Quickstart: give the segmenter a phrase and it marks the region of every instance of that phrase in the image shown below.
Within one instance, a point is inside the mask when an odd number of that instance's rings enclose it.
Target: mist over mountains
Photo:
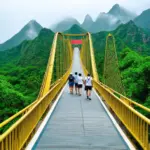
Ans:
[[[134,19],[135,24],[140,27],[144,29],[149,32],[150,32],[150,9],[148,9],[144,11],[143,10],[142,14],[141,14]]]
[[[93,20],[91,16],[88,13],[85,17],[83,23],[81,23],[76,19],[72,17],[73,18],[68,18],[64,19],[56,24],[51,28],[53,32],[58,32],[73,33],[76,31],[80,32],[81,30],[81,33],[86,32],[97,33],[101,31],[112,31],[122,24],[125,24],[131,20],[139,27],[144,29],[145,31],[150,33],[150,9],[148,9],[144,11],[138,16],[133,12],[122,7],[117,4],[115,4],[107,13],[103,12],[100,13],[96,19],[97,20]],[[24,41],[25,40],[31,40],[37,37],[40,31],[43,27],[36,21],[35,20],[31,20],[16,34],[5,42],[1,44],[0,45],[0,51],[3,51],[9,49],[18,45]],[[72,28],[74,25],[78,25],[74,27],[77,29]]]
[[[43,27],[38,23],[34,20],[29,21],[17,34],[16,34],[11,38],[5,42],[1,44],[0,45],[0,51],[4,51],[3,50],[9,49],[18,45],[25,40],[31,40],[38,36],[38,35],[40,31]]]
[[[110,31],[116,29],[120,24],[124,24],[131,20],[135,20],[133,19],[137,16],[136,15],[135,13],[128,10],[122,7],[117,4],[115,4],[110,10],[108,13],[102,12],[100,13],[95,21],[94,22],[92,18],[89,14],[85,16],[85,18],[82,24],[79,23],[76,19],[72,18],[68,18],[61,21],[52,29],[54,32],[58,31],[65,32],[63,31],[67,30],[74,24],[80,25],[82,28],[90,32],[95,33],[101,31]]]

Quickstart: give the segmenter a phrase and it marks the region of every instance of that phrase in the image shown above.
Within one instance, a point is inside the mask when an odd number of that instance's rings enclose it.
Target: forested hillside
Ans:
[[[38,37],[31,41],[25,41],[18,46],[14,48],[1,52],[0,53],[0,122],[4,120],[20,110],[21,109],[28,105],[35,100],[38,94],[41,84],[46,67],[49,56],[50,51],[54,35],[54,34],[51,30],[47,29],[42,29]]]
[[[78,25],[76,24],[74,24],[70,29],[65,31],[64,33],[75,34],[80,34],[88,32],[86,31]]]
[[[117,29],[111,32],[101,32],[92,35],[93,41],[93,46],[94,46],[96,62],[100,79],[103,81],[103,76],[104,57],[104,53],[106,42],[106,37],[108,33],[112,33],[114,35],[115,39],[116,48],[118,56],[120,69],[122,77],[122,79],[125,89],[127,96],[138,102],[143,104],[148,107],[150,107],[150,78],[149,80],[150,72],[150,35],[144,31],[142,30],[144,29],[138,28],[131,20],[130,22],[124,25],[119,26]]]
[[[131,48],[133,50],[138,52],[139,54],[144,55],[150,55],[150,34],[149,34],[143,30],[143,29],[136,26],[133,21],[131,21],[126,24],[123,24],[119,26],[116,30],[109,32],[105,32],[105,31],[94,34],[92,34],[93,39],[93,43],[96,51],[101,52],[103,53],[105,48],[105,42],[106,36],[110,33],[111,33],[115,36],[116,44],[116,48],[118,52],[125,48],[127,46]]]

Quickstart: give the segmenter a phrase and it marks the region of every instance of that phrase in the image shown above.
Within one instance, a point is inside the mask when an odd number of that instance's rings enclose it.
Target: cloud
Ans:
[[[140,13],[145,9],[150,8],[150,1],[148,0],[139,0],[137,3],[137,0],[107,0],[103,1],[99,0],[72,0],[74,1],[68,0],[24,0],[26,1],[18,0],[1,0],[0,11],[0,43],[6,40],[16,33],[17,32],[28,22],[33,19],[37,20],[42,26],[47,27],[48,27],[60,20],[68,16],[72,16],[76,18],[81,22],[83,21],[85,14],[89,14],[95,19],[100,12],[108,12],[113,5],[117,3],[118,3],[126,8],[139,14]]]

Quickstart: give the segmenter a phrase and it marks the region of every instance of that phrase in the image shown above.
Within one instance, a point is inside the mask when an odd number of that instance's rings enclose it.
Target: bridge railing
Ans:
[[[72,61],[72,49],[70,41],[68,41],[68,56],[69,58],[67,62],[67,69],[61,76],[60,75],[58,80],[57,80],[52,84],[51,85],[52,76],[54,65],[55,53],[57,48],[56,46],[57,42],[57,38],[60,33],[56,33],[54,38],[53,43],[48,62],[47,67],[39,95],[36,101],[35,101],[31,104],[5,121],[0,124],[0,128],[1,128],[15,120],[15,123],[8,128],[5,132],[0,135],[0,150],[18,150],[22,149],[24,145],[30,137],[36,128],[42,118],[43,115],[50,106],[52,105],[53,101],[58,94],[61,88],[63,87],[67,80],[70,72],[71,71]]]
[[[58,35],[60,33],[56,33],[53,41],[52,47],[50,53],[48,62],[47,66],[43,80],[40,90],[38,97],[35,101],[28,106],[18,112],[6,120],[1,123],[0,124],[0,128],[1,128],[8,124],[12,121],[22,116],[30,110],[38,100],[41,97],[47,92],[48,92],[51,85],[50,84],[51,79],[52,77],[52,73],[54,62],[56,47]]]
[[[116,91],[106,85],[102,83],[99,83],[102,85],[115,95],[117,95],[117,97],[118,97],[127,104],[133,108],[138,107],[142,110],[143,110],[148,113],[150,113],[150,108],[148,108],[144,106],[143,105],[136,102],[130,99]]]
[[[26,107],[15,114],[1,123],[0,124],[0,128],[4,127],[6,125],[15,119],[19,117],[21,117],[27,113],[31,108],[32,110],[32,108],[34,105],[38,100],[39,99],[36,100],[32,103]],[[59,83],[61,79],[58,80],[52,84],[51,85],[50,90],[52,88]]]
[[[67,80],[70,72],[71,71],[71,67],[70,67],[66,74],[52,87],[46,95],[38,100],[28,112],[24,115],[14,124],[5,132],[0,136],[0,150],[18,150],[22,149],[24,145],[27,141],[34,130],[38,124],[43,115],[47,109],[48,107],[52,105],[53,101],[58,94],[61,88],[63,87]]]
[[[150,120],[146,117],[137,111],[133,108],[127,103],[120,98],[118,97],[102,84],[94,80],[93,83],[94,87],[99,94],[101,95],[108,105],[113,111],[124,125],[128,130],[134,137],[143,148],[143,149],[148,150],[150,149],[150,136],[149,138],[150,130],[149,132],[150,126]],[[141,108],[143,108],[149,111],[150,110],[143,107]]]
[[[95,62],[95,59],[92,53],[91,58],[92,64],[93,76],[93,85],[96,90],[100,96],[104,99],[109,107],[115,114],[118,118],[132,135],[134,137],[144,150],[149,150],[150,148],[150,120],[135,109],[134,106],[140,107],[143,110],[148,112],[149,114],[150,110],[150,109],[145,107],[144,106],[133,101],[119,93],[115,91],[99,81],[98,82],[97,76],[98,78],[97,74]],[[89,73],[87,72],[89,71],[85,68],[87,67],[83,65],[83,60],[81,60],[81,63],[85,74]],[[91,36],[89,36],[89,39],[91,42],[90,44],[92,44],[91,38]],[[84,57],[81,52],[81,59],[85,58]],[[92,45],[91,47],[90,50],[93,51]],[[95,73],[95,77],[94,75]]]

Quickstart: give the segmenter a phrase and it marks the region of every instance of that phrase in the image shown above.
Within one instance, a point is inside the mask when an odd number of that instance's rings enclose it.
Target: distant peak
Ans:
[[[29,24],[37,23],[36,20],[31,20],[30,19]]]
[[[115,8],[120,8],[120,5],[118,4],[116,4],[112,7]]]
[[[35,20],[31,20],[25,25],[30,28],[36,27],[43,28],[36,20]]]
[[[88,14],[84,17],[86,18],[90,18],[92,17]]]
[[[92,17],[88,14],[85,16],[85,20],[83,21],[88,21],[86,20],[90,21],[88,20],[93,21]]]
[[[135,25],[135,23],[131,20],[126,24],[131,25]]]
[[[118,12],[121,8],[119,4],[115,4],[110,10],[109,13],[114,12]]]

